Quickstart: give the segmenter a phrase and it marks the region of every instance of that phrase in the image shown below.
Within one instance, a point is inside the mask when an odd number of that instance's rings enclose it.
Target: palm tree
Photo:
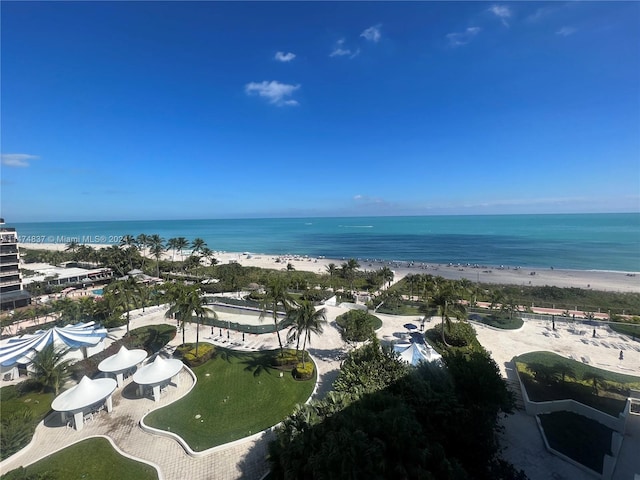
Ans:
[[[194,314],[197,318],[196,343],[196,356],[198,355],[199,341],[199,327],[202,319],[210,313],[213,318],[217,318],[217,313],[210,308],[205,306],[203,299],[200,295],[197,286],[187,286],[183,284],[174,284],[169,288],[168,292],[170,307],[165,316],[169,318],[174,317],[181,323],[183,345],[185,342],[185,330],[186,322],[191,320]]]
[[[385,266],[379,270],[379,273],[383,281],[383,283],[387,283],[389,287],[393,281],[394,277],[394,273],[389,267]]]
[[[323,308],[316,311],[312,302],[308,301],[304,301],[288,315],[294,321],[289,330],[288,340],[296,339],[296,358],[298,353],[300,338],[303,337],[303,358],[302,356],[303,369],[305,366],[306,347],[307,341],[311,342],[311,333],[320,334],[323,332],[323,326],[327,323],[326,316],[326,310]]]
[[[459,296],[452,283],[447,282],[439,288],[433,299],[433,303],[437,307],[439,316],[441,317],[441,330],[442,340],[445,346],[450,347],[445,338],[445,326],[450,329],[451,325],[451,317],[453,316],[459,320],[464,318],[466,314],[466,309],[464,305],[459,302]]]
[[[131,309],[141,297],[140,287],[136,280],[133,276],[129,276],[126,280],[117,280],[109,284],[105,289],[105,297],[113,310],[121,309],[126,312],[127,326],[127,333],[129,333],[130,327],[130,311]]]
[[[276,276],[271,278],[266,287],[266,292],[262,302],[262,309],[261,318],[265,317],[271,308],[272,316],[281,352],[281,355],[283,352],[283,346],[279,330],[277,311],[278,306],[281,305],[287,313],[295,306],[295,302],[293,298],[289,293],[285,284],[281,278]]]
[[[201,253],[202,253],[202,257],[208,260],[209,262],[209,266],[214,266],[217,262],[217,261],[214,256],[215,254],[211,249],[206,246],[204,248],[203,246]]]
[[[65,252],[71,252],[73,256],[74,260],[75,258],[80,245],[78,241],[73,239],[65,245]]]
[[[341,267],[344,277],[349,280],[351,292],[353,292],[353,281],[355,277],[356,271],[360,266],[356,259],[350,258],[347,262],[343,263]]]
[[[148,246],[148,237],[146,234],[142,233],[136,237],[136,245],[138,249],[142,252],[142,270],[144,270],[144,265],[146,257],[146,250]]]
[[[329,272],[330,278],[330,286],[333,287],[331,284],[332,282],[333,277],[337,270],[337,267],[335,263],[329,263],[326,267],[328,274]]]
[[[505,300],[504,294],[502,290],[494,290],[491,292],[489,309],[492,311],[499,308]]]
[[[177,248],[180,252],[181,260],[183,260],[184,254],[183,255],[183,250],[189,246],[189,241],[184,237],[178,237],[176,240],[176,246]]]
[[[133,257],[132,257],[134,249],[136,248],[136,242],[135,238],[131,235],[124,235],[120,242],[120,247],[124,247],[127,253],[129,261],[129,265],[130,271],[133,270]]]
[[[207,248],[206,242],[201,238],[195,238],[192,243],[191,245],[192,251],[192,255],[196,256],[195,255],[203,252],[204,248]],[[196,265],[196,277],[198,277],[198,267],[200,264],[200,258],[202,257],[198,257],[198,261]]]
[[[167,250],[171,250],[173,251],[172,258],[172,262],[175,262],[175,256],[177,252],[177,238],[171,238],[167,240]]]
[[[149,250],[150,254],[156,259],[157,265],[157,277],[160,277],[159,267],[159,263],[163,253],[165,252],[164,239],[157,234],[153,234],[148,238]]]
[[[65,360],[64,357],[69,350],[65,348],[56,348],[53,343],[50,343],[34,356],[31,364],[36,379],[42,386],[43,392],[46,387],[52,388],[57,396],[61,387],[65,382],[69,376],[69,367],[71,363],[70,359]]]

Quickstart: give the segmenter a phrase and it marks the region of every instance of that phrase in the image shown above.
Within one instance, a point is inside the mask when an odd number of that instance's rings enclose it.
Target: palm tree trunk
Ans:
[[[305,369],[305,365],[306,347],[307,338],[309,335],[309,331],[305,332],[303,345],[302,358],[303,370]]]
[[[199,338],[199,332],[200,320],[200,316],[198,316],[197,319],[196,339],[196,346],[195,353],[196,359],[198,356]]]
[[[276,332],[278,340],[281,353],[281,357],[283,354],[283,346],[278,327],[277,314],[277,305],[273,305],[273,318]]]

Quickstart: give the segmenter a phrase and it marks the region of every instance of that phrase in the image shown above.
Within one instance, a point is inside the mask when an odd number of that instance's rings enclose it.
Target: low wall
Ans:
[[[521,391],[526,413],[535,416],[547,450],[587,472],[605,480],[611,480],[622,444],[627,421],[631,406],[631,398],[627,399],[624,410],[617,418],[591,407],[571,399],[540,402],[535,402],[530,400],[519,373],[514,358],[513,362]],[[596,472],[550,447],[539,419],[536,415],[551,413],[559,411],[569,411],[594,420],[613,430],[611,442],[611,449],[612,455],[604,455],[603,471],[601,475]]]

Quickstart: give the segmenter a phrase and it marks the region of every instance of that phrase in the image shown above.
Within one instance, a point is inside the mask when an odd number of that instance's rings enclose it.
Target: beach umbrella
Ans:
[[[406,323],[408,324],[404,324],[404,327],[410,331],[415,330],[418,328],[415,324],[411,323]]]

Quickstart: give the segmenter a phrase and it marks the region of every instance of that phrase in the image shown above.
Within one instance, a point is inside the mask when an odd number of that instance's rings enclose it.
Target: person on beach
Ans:
[[[622,360],[624,359],[624,355],[622,350],[621,349],[619,356],[619,360],[623,361]]]

